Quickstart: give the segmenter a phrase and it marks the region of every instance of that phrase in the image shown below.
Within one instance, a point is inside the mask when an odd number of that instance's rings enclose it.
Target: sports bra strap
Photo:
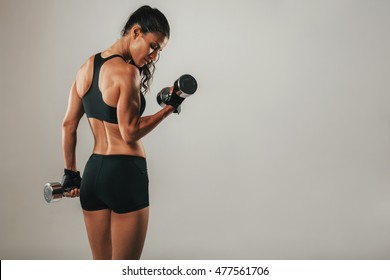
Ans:
[[[99,53],[100,58],[105,61],[109,60],[116,57],[121,57],[125,62],[125,60],[122,56],[118,54],[114,54],[108,57],[104,58],[101,56],[101,53]]]

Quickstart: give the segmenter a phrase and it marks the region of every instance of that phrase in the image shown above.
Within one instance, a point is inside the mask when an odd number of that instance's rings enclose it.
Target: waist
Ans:
[[[102,154],[94,153],[89,157],[92,158],[138,158],[146,160],[147,159],[143,156],[127,154]]]
[[[138,141],[130,144],[123,141],[108,141],[108,143],[104,143],[95,142],[94,148],[93,150],[93,154],[108,155],[122,155],[137,156],[146,158],[145,151],[142,143],[140,140]]]

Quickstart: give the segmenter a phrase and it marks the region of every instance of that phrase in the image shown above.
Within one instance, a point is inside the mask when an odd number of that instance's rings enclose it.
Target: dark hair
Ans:
[[[123,28],[121,33],[122,37],[126,35],[131,28],[136,24],[140,25],[142,33],[158,32],[169,39],[170,33],[170,29],[169,24],[165,16],[157,9],[146,5],[141,7],[131,14],[128,20]],[[149,87],[152,80],[155,69],[154,62],[147,64],[139,69],[142,75],[141,84],[142,90],[145,94],[149,89]]]

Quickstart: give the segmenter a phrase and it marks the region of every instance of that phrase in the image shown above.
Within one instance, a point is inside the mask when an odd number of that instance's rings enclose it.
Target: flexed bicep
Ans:
[[[134,142],[138,132],[140,119],[139,113],[140,107],[140,97],[139,93],[140,89],[139,82],[139,76],[135,75],[129,77],[126,79],[122,79],[118,86],[119,93],[119,97],[117,107],[117,115],[119,128],[121,135],[123,139],[126,143]]]
[[[140,89],[140,75],[134,75],[132,79],[128,76],[120,82],[119,93],[120,91],[117,108],[118,123],[120,132],[122,137],[125,142],[131,144],[136,142],[153,130],[158,124],[175,110],[175,108],[171,106],[167,106],[162,109],[153,115],[140,117],[142,111]]]

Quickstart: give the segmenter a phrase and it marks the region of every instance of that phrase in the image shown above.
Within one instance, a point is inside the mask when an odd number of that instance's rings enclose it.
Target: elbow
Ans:
[[[130,145],[133,144],[139,140],[139,138],[137,130],[132,128],[128,128],[124,134],[123,138],[126,143]]]
[[[78,126],[78,122],[70,120],[65,119],[62,124],[62,129],[65,131],[72,132],[76,132]]]

